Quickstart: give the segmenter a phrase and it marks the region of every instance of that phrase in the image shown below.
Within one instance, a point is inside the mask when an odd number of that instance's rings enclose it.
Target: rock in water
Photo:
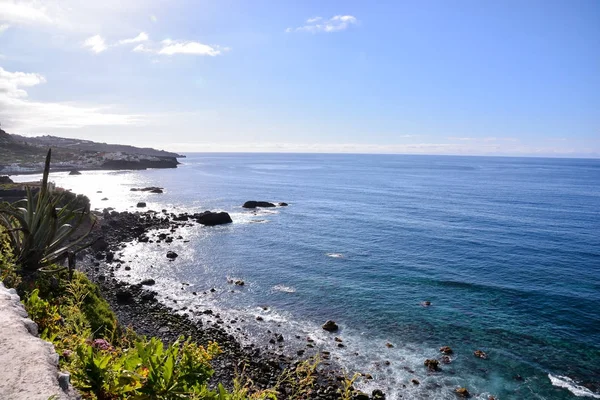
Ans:
[[[14,183],[10,177],[8,176],[0,176],[0,184],[10,184]]]
[[[146,207],[146,203],[144,202],[138,202],[136,206],[139,208],[143,208]]]
[[[475,352],[474,350],[474,355],[479,358],[483,359],[487,359],[488,356],[487,355],[484,351],[480,350],[476,350]]]
[[[209,211],[205,211],[204,213],[196,214],[193,217],[197,222],[203,225],[210,226],[225,224],[233,222],[229,214],[225,212],[217,212],[217,213]]]
[[[81,172],[80,172],[76,170],[71,170],[69,174],[70,175],[81,175]]]
[[[453,350],[448,346],[444,346],[440,348],[440,352],[442,352],[444,354],[448,355],[453,353]]]
[[[431,371],[437,371],[440,369],[439,366],[439,361],[434,359],[426,359],[424,363],[425,366]]]
[[[275,207],[275,204],[269,202],[263,201],[248,201],[244,203],[243,208],[248,208],[267,207]]]
[[[333,321],[331,320],[327,320],[322,326],[323,329],[329,332],[334,332],[338,330],[339,328],[337,324]]]
[[[155,284],[155,280],[151,278],[141,281],[140,284],[143,285],[150,286]]]
[[[178,257],[178,254],[173,251],[168,251],[166,255],[166,257],[172,260],[173,260]]]
[[[288,203],[284,202],[279,202],[278,205],[282,207],[288,206]]]
[[[470,394],[466,388],[462,387],[456,389],[455,392],[458,396],[465,398],[469,398],[470,396]]]

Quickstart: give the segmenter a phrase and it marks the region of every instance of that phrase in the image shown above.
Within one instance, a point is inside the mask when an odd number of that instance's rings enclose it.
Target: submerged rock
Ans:
[[[267,207],[275,207],[277,206],[273,203],[264,201],[248,201],[244,203],[242,207],[244,208],[248,208]]]
[[[455,392],[458,396],[465,398],[469,398],[470,396],[470,394],[466,388],[462,387],[456,389]]]
[[[440,352],[442,352],[444,354],[448,355],[453,353],[453,350],[448,346],[444,346],[440,348]]]
[[[141,208],[142,208],[146,207],[146,203],[144,202],[138,202],[136,206],[136,207]]]
[[[483,359],[487,359],[488,357],[486,353],[484,351],[480,350],[476,350],[475,352],[474,350],[474,355],[479,358]]]
[[[332,320],[327,320],[322,326],[323,329],[329,332],[334,332],[338,330],[339,328],[337,324]]]

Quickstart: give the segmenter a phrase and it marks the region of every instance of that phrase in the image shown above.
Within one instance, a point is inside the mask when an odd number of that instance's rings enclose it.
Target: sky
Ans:
[[[0,123],[7,132],[28,135],[48,134],[107,142],[149,146],[175,151],[323,152],[600,157],[600,0],[543,0],[372,1],[174,0],[58,0],[36,1],[0,0]]]

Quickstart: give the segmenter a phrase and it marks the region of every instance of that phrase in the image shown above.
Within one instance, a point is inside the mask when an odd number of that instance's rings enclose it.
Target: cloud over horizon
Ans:
[[[23,133],[34,130],[50,130],[54,128],[79,128],[93,126],[131,125],[140,124],[143,116],[130,114],[120,114],[111,112],[112,106],[85,105],[69,102],[42,102],[29,100],[26,88],[46,83],[45,77],[38,73],[12,72],[0,67],[0,118],[3,125]]]
[[[308,32],[312,33],[323,32],[329,33],[343,31],[353,25],[359,24],[357,18],[351,15],[336,15],[329,19],[325,19],[319,16],[310,18],[306,20],[305,25],[294,28],[286,28],[285,33],[298,32]]]

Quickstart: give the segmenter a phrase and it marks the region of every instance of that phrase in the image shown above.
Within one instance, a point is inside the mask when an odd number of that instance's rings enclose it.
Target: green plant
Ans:
[[[351,379],[345,376],[343,381],[341,382],[341,386],[338,390],[341,400],[350,400],[353,398],[355,391],[354,385],[355,381],[362,375],[356,372]]]
[[[62,319],[58,311],[58,306],[51,304],[47,301],[39,297],[39,289],[34,289],[30,294],[25,302],[25,306],[30,318],[36,322],[40,331],[40,336],[45,339],[51,337],[57,333],[60,329],[58,322]]]
[[[213,357],[219,354],[220,350],[216,343],[211,343],[205,348],[194,343],[190,339],[184,341],[182,336],[175,342],[166,348],[159,339],[153,338],[148,341],[137,341],[135,348],[143,366],[147,372],[146,379],[143,385],[139,390],[140,393],[146,395],[148,399],[165,399],[165,400],[186,398],[190,394],[201,392],[206,383],[214,372],[210,364]]]
[[[73,209],[71,202],[64,206],[58,207],[63,198],[62,194],[54,195],[48,183],[51,155],[51,150],[49,149],[46,158],[44,171],[40,190],[34,195],[32,189],[27,187],[27,198],[12,204],[6,203],[0,204],[0,224],[6,228],[12,246],[15,252],[16,264],[21,266],[25,272],[31,272],[60,261],[64,260],[68,252],[81,250],[80,244],[87,236],[89,231],[75,240],[70,241],[89,213],[89,208],[81,209]]]
[[[283,388],[287,391],[290,398],[297,399],[303,399],[312,398],[314,393],[313,393],[317,379],[317,369],[321,361],[319,355],[315,355],[315,356],[303,361],[301,361],[294,365],[285,369],[285,370],[280,376],[275,389],[279,391]]]
[[[6,230],[1,224],[0,227],[0,281],[4,283],[5,286],[10,288],[19,286],[21,278],[17,271],[16,264],[15,264],[12,250]]]

